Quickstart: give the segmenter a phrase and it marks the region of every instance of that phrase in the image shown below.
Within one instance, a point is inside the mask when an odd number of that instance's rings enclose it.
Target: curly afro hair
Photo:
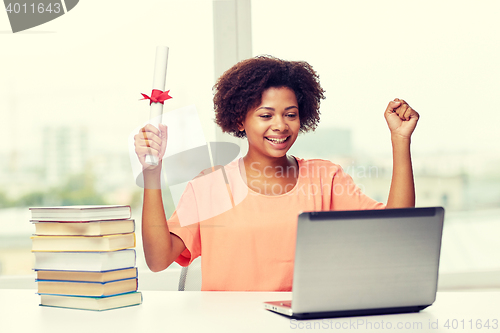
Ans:
[[[218,80],[214,86],[214,104],[216,117],[215,122],[226,132],[240,138],[246,137],[246,133],[238,130],[238,123],[242,122],[251,108],[260,104],[262,95],[265,90],[272,87],[287,87],[295,92],[299,108],[300,132],[306,132],[317,127],[320,117],[320,103],[325,97],[319,82],[319,76],[307,62],[299,61],[286,61],[270,56],[258,56],[238,63],[224,73]]]

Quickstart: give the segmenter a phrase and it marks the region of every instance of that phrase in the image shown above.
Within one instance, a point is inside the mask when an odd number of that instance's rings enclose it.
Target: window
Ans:
[[[500,133],[496,127],[500,120],[500,113],[496,111],[500,72],[500,52],[495,15],[500,8],[496,1],[464,4],[430,2],[359,1],[251,0],[252,55],[269,54],[285,59],[308,61],[319,74],[327,98],[322,104],[322,121],[316,132],[300,136],[291,153],[304,158],[325,158],[342,165],[369,196],[381,201],[387,200],[392,169],[390,135],[382,115],[388,102],[396,97],[404,98],[422,117],[412,138],[413,160],[418,206],[443,205],[446,209],[446,222],[443,241],[441,273],[500,271],[498,240],[493,237],[500,232]],[[93,23],[84,27],[72,14],[24,33],[2,36],[0,91],[0,133],[4,136],[0,148],[0,276],[31,274],[31,270],[29,206],[87,203],[131,204],[139,227],[142,190],[134,184],[126,142],[131,130],[147,121],[149,113],[147,101],[139,101],[141,93],[150,93],[155,45],[168,44],[170,50],[166,84],[173,98],[165,103],[165,112],[191,104],[196,104],[206,140],[216,139],[211,98],[214,75],[212,2],[198,1],[152,1],[147,6],[117,7],[117,2],[100,3],[100,10],[86,13]],[[145,268],[143,260],[137,266]],[[142,251],[140,241],[136,249]]]

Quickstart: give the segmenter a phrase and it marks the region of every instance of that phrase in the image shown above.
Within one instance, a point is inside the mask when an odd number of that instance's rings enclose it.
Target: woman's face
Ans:
[[[298,135],[300,127],[299,111],[296,97],[294,91],[286,87],[272,87],[267,89],[263,92],[260,104],[248,111],[245,118],[242,123],[238,126],[239,130],[245,130],[249,145],[249,153],[262,155],[269,157],[284,157],[295,141]]]

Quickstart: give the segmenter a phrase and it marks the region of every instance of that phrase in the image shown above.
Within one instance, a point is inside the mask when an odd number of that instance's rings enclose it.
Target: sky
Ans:
[[[483,151],[499,157],[500,89],[500,24],[497,18],[500,8],[499,1],[340,1],[252,0],[252,55],[269,54],[288,60],[306,60],[318,72],[327,97],[322,104],[322,118],[319,130],[342,126],[352,130],[354,147],[369,152],[390,152],[390,137],[383,115],[388,102],[396,97],[405,99],[422,116],[412,139],[413,151],[440,152]],[[151,91],[155,45],[170,46],[166,85],[174,98],[165,104],[164,112],[195,103],[208,141],[214,139],[212,97],[214,77],[212,2],[208,0],[173,1],[147,0],[134,4],[116,0],[103,1],[85,0],[65,15],[43,25],[15,34],[11,33],[7,13],[0,12],[0,153],[9,153],[14,149],[28,154],[40,152],[40,135],[42,127],[62,125],[89,127],[92,149],[127,152],[127,138],[132,130],[147,120],[150,108],[139,94]]]

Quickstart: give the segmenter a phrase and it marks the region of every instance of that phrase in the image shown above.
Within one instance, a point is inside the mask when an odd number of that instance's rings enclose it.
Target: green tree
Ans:
[[[0,191],[0,208],[5,208],[12,207],[13,205],[13,203],[7,196],[3,191]]]

